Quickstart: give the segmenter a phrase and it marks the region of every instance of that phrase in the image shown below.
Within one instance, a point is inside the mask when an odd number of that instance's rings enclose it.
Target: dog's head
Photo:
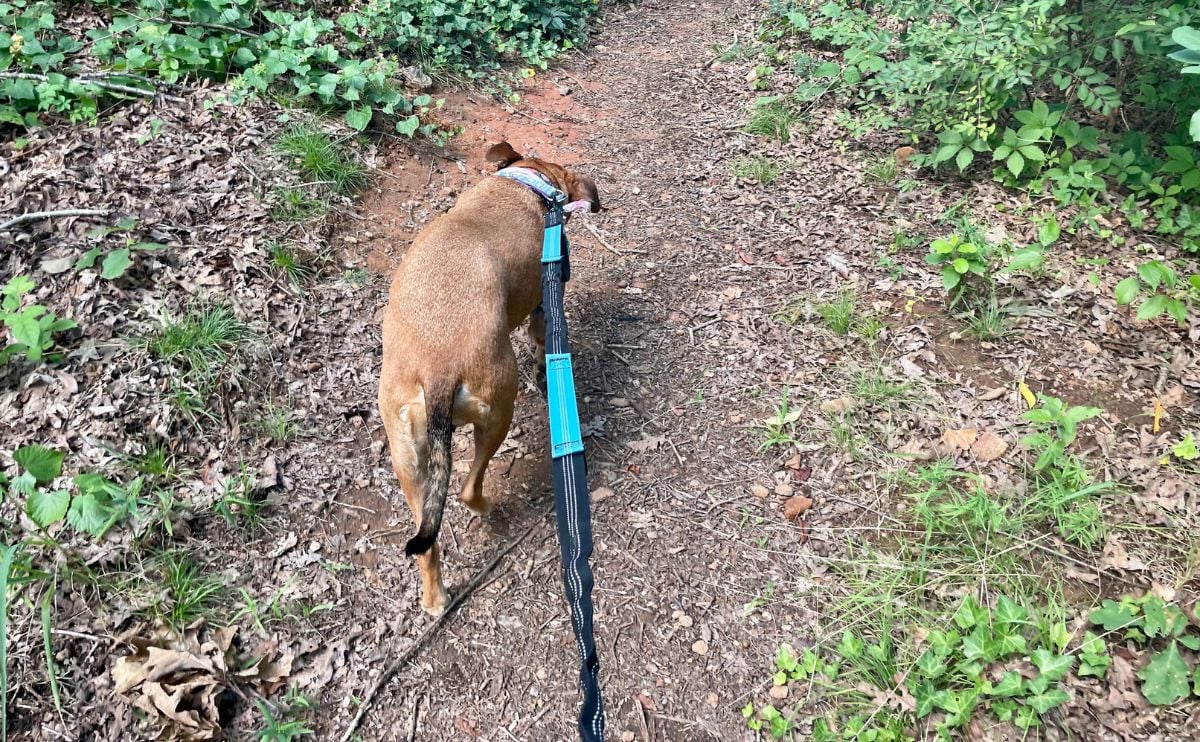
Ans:
[[[589,177],[569,170],[559,165],[535,158],[527,158],[514,150],[508,142],[501,142],[490,147],[485,154],[486,160],[497,164],[497,169],[513,166],[533,169],[544,175],[560,190],[567,194],[570,201],[586,201],[590,203],[590,211],[594,213],[601,210],[601,201],[594,181]]]

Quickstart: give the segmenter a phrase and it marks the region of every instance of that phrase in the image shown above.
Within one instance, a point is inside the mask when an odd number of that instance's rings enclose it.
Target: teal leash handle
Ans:
[[[546,325],[547,400],[550,424],[552,465],[558,533],[564,585],[580,659],[580,680],[583,697],[578,724],[581,742],[603,742],[605,721],[599,682],[599,661],[594,636],[592,591],[594,580],[589,562],[593,546],[586,468],[564,309],[564,286],[569,277],[569,245],[563,230],[565,220],[562,204],[556,200],[546,214],[542,261],[542,304]]]

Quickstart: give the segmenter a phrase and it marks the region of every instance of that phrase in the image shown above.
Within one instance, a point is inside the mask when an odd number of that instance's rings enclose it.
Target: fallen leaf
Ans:
[[[708,643],[702,639],[694,642],[691,648],[693,652],[699,655],[707,655],[709,648]]]
[[[1146,562],[1130,555],[1114,534],[1110,534],[1107,539],[1099,565],[1100,569],[1116,569],[1124,571],[1139,571],[1147,569]]]
[[[977,459],[986,462],[990,462],[1000,458],[1008,448],[1008,444],[1001,437],[994,433],[989,431],[980,435],[971,447],[971,450]]]
[[[943,434],[940,442],[953,448],[965,450],[970,448],[975,441],[977,436],[977,429],[972,428],[970,429],[947,429]]]
[[[632,450],[638,453],[644,453],[656,450],[666,443],[666,436],[648,436],[639,440],[626,442],[625,445]]]
[[[1036,405],[1036,399],[1030,387],[1022,380],[1018,385],[1018,391],[1026,403],[1028,408],[1031,409]]]
[[[751,491],[754,496],[761,499],[766,498],[770,494],[769,490],[765,487],[759,484],[756,484],[751,487]]]
[[[1097,344],[1089,340],[1084,340],[1082,344],[1084,351],[1093,356],[1100,353],[1101,349]]]
[[[925,461],[931,459],[933,455],[926,443],[923,439],[915,438],[908,441],[895,450],[895,453],[919,460]]]
[[[1153,415],[1152,432],[1157,435],[1160,431],[1160,426],[1161,420],[1164,410],[1163,406],[1160,400],[1156,397],[1154,400]]]
[[[1184,387],[1178,384],[1173,386],[1161,395],[1160,400],[1164,408],[1183,406]]]
[[[783,510],[785,517],[790,520],[794,520],[808,511],[813,504],[813,500],[803,495],[794,495],[784,503]]]
[[[592,504],[598,504],[612,497],[615,493],[611,488],[603,487],[599,487],[592,491],[590,497]]]
[[[855,399],[848,397],[841,397],[836,399],[826,400],[820,404],[820,411],[827,414],[844,414],[853,410],[855,406]]]

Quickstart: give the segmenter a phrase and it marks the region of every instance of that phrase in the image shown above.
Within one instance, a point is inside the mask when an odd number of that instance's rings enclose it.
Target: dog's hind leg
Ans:
[[[492,509],[483,494],[483,478],[490,461],[507,436],[511,424],[518,384],[516,362],[510,348],[500,366],[494,379],[495,392],[489,404],[476,406],[480,416],[474,419],[474,459],[462,487],[461,498],[468,508],[482,516]]]
[[[539,390],[544,399],[547,393],[547,376],[545,355],[546,329],[544,312],[541,306],[537,306],[529,316],[528,337],[533,347],[537,364],[537,373],[536,378]]]
[[[425,434],[425,420],[418,405],[415,414],[412,406],[404,406],[397,411],[381,405],[381,411],[389,444],[393,468],[401,487],[415,524],[419,528],[422,517],[427,469],[417,451],[426,447]],[[421,602],[423,610],[434,616],[440,615],[449,603],[449,595],[442,581],[439,544],[435,543],[424,553],[415,557],[421,577]],[[414,422],[411,417],[421,418]]]

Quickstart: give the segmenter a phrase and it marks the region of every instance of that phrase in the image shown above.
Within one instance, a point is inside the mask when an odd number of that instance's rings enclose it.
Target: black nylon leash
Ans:
[[[546,214],[542,261],[542,303],[546,327],[546,386],[551,434],[552,469],[563,579],[581,664],[580,677],[583,700],[578,722],[580,738],[583,742],[603,742],[605,721],[599,683],[599,661],[593,633],[593,577],[589,563],[593,547],[586,465],[574,386],[564,307],[564,284],[570,277],[569,246],[564,230],[565,221],[562,200],[555,200]]]

